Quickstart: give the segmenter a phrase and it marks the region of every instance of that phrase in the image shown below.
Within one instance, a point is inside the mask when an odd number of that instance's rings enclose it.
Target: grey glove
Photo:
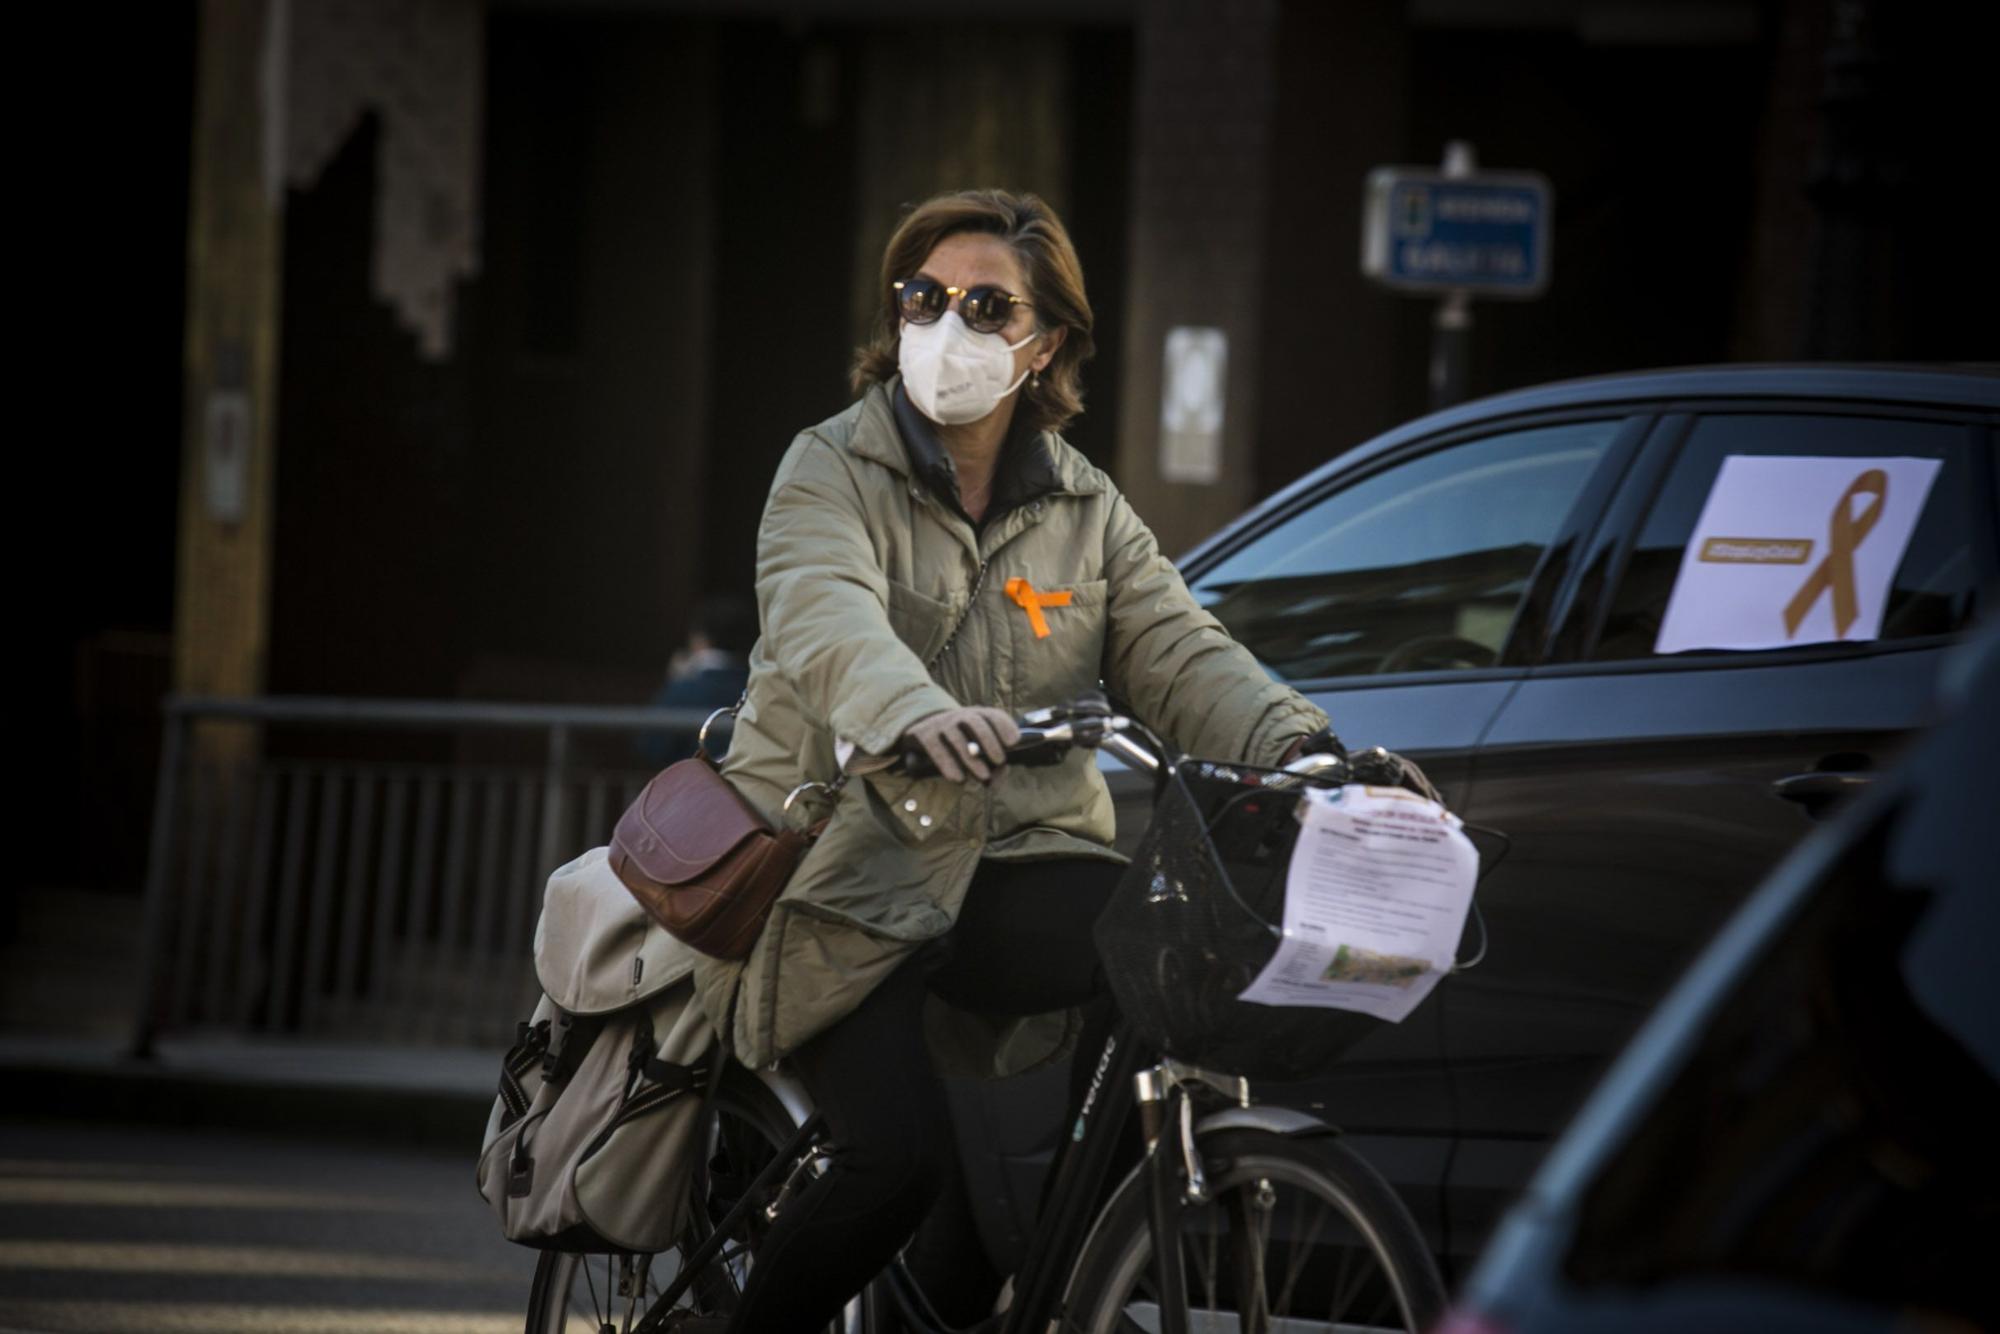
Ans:
[[[1370,786],[1401,787],[1444,806],[1443,797],[1423,772],[1413,761],[1378,746],[1350,753],[1348,757],[1349,768],[1354,780]]]
[[[1020,740],[1019,728],[1009,713],[994,707],[974,706],[942,711],[919,720],[906,731],[904,740],[919,743],[941,776],[953,782],[966,782],[968,775],[983,783],[990,782],[999,766],[1006,764],[1005,748]]]

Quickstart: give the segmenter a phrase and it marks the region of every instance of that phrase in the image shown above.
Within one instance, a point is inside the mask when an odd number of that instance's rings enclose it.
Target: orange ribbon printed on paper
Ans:
[[[1822,593],[1831,593],[1836,636],[1843,637],[1859,615],[1852,557],[1855,551],[1878,521],[1886,501],[1887,475],[1882,469],[1871,469],[1859,475],[1841,496],[1829,520],[1829,551],[1783,610],[1788,636],[1793,636]],[[1864,495],[1874,499],[1857,517],[1852,512],[1852,502]]]
[[[1026,578],[1016,577],[1007,581],[1004,592],[1027,613],[1031,628],[1037,638],[1046,638],[1051,632],[1043,612],[1044,608],[1065,607],[1071,604],[1072,595],[1071,591],[1037,591]]]

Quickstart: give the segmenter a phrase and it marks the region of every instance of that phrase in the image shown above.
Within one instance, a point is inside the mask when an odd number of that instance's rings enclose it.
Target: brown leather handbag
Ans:
[[[610,846],[608,865],[643,907],[673,936],[705,954],[730,961],[747,958],[799,859],[824,826],[824,819],[808,830],[772,830],[760,814],[722,776],[706,748],[707,727],[732,708],[714,713],[702,727],[695,757],[673,764],[656,775],[619,819]],[[813,787],[835,795],[845,778],[832,784],[803,784],[793,795]]]

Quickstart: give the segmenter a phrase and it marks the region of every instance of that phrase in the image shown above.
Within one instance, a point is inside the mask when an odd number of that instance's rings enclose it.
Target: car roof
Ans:
[[[1497,394],[1437,413],[1423,420],[1445,421],[1460,414],[1475,419],[1546,407],[1674,397],[1826,397],[1927,405],[2000,408],[2000,365],[1916,365],[1797,363],[1696,366],[1582,377]]]
[[[1249,517],[1288,503],[1301,491],[1314,488],[1333,473],[1350,469],[1417,439],[1508,417],[1557,409],[1655,402],[1664,399],[1812,399],[2000,411],[2000,364],[1946,365],[1844,364],[1822,363],[1709,365],[1601,375],[1552,382],[1493,395],[1419,417],[1345,451],[1264,500],[1189,551],[1182,562],[1198,561],[1220,538],[1236,530]]]

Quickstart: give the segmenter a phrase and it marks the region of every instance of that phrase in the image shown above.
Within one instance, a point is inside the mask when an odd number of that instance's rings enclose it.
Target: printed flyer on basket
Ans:
[[[1260,1005],[1339,1007],[1398,1022],[1415,1009],[1452,967],[1477,878],[1479,858],[1459,819],[1441,806],[1402,789],[1354,786],[1308,792],[1297,808],[1302,828],[1288,868],[1282,940],[1276,954],[1239,999]]]

